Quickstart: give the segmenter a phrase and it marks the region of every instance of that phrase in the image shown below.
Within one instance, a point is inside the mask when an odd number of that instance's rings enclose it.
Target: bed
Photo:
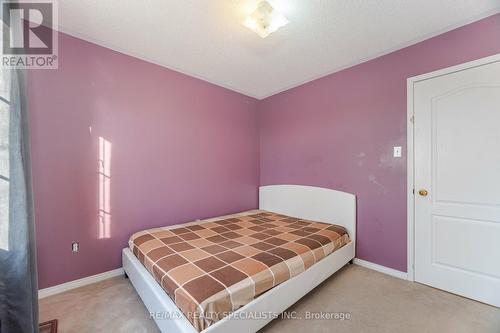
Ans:
[[[355,257],[355,196],[348,193],[316,187],[292,185],[272,185],[259,188],[259,210],[251,211],[174,226],[141,231],[131,237],[129,247],[123,250],[123,268],[162,332],[207,333],[232,332],[254,332],[261,328]]]

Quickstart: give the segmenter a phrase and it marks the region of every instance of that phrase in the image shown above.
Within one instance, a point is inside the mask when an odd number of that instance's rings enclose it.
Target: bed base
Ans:
[[[238,310],[207,328],[201,333],[254,333],[270,322],[274,317],[260,319],[239,319],[250,317],[244,313],[256,314],[253,318],[260,314],[280,314],[345,265],[354,258],[354,244],[351,242],[318,262],[302,273],[271,289]],[[155,321],[161,332],[198,333],[192,325],[165,292],[128,248],[124,248],[123,253],[123,267],[130,280],[149,311],[151,316]]]
[[[228,316],[208,327],[201,333],[254,333],[273,320],[273,316],[265,317],[261,314],[280,314],[345,265],[349,263],[355,256],[356,222],[356,200],[354,195],[348,193],[327,189],[307,186],[293,185],[272,185],[260,187],[259,192],[259,208],[265,210],[310,220],[340,225],[348,230],[351,242],[329,255],[298,275],[282,283],[266,292]],[[198,333],[197,331],[152,276],[133,254],[128,247],[123,252],[123,268],[161,332]]]

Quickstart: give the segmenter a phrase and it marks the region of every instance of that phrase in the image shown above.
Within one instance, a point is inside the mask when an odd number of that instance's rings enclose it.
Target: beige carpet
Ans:
[[[287,311],[293,311],[297,317],[305,317],[307,312],[350,313],[350,320],[307,320],[277,319],[260,331],[265,333],[284,332],[288,333],[311,332],[416,332],[420,333],[431,332],[445,333],[500,332],[500,309],[425,286],[391,277],[356,265],[349,265],[337,273]],[[59,320],[59,332],[138,332],[159,332],[127,278],[118,277],[40,300],[40,322],[55,319]]]

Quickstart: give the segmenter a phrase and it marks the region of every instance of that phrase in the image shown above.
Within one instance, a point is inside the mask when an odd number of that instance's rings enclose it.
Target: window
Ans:
[[[0,250],[9,250],[9,176],[9,108],[10,88],[9,90],[10,79],[9,70],[4,70],[0,69]]]

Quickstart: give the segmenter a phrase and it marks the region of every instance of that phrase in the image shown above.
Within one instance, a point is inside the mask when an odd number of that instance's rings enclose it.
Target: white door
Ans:
[[[500,306],[500,60],[494,62],[419,81],[414,84],[415,230],[415,280],[425,284],[496,306]]]

